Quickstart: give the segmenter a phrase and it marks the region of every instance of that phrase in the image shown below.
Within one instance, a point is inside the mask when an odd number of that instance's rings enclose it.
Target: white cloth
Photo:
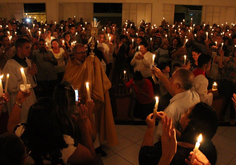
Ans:
[[[134,72],[139,71],[140,71],[143,77],[146,78],[151,76],[152,75],[151,72],[150,65],[152,64],[152,60],[153,54],[150,52],[149,51],[144,54],[144,58],[142,59],[136,59],[135,57],[139,54],[141,54],[140,50],[139,52],[135,53],[135,54],[130,64],[133,66],[134,66]]]
[[[213,95],[212,93],[208,93],[207,86],[208,88],[208,83],[209,83],[207,79],[204,75],[200,74],[201,75],[196,76],[194,79],[192,90],[196,91],[198,93],[200,97],[200,101],[205,103],[211,106],[212,104],[213,99]]]
[[[20,84],[23,84],[23,82],[20,69],[22,67],[18,62],[13,59],[9,59],[11,60],[8,60],[3,70],[3,72],[5,75],[9,73],[10,77],[9,76],[8,87],[9,97],[10,99],[8,103],[7,102],[7,106],[9,114],[11,113],[12,109],[16,99],[17,94],[20,89]],[[31,105],[35,103],[36,99],[34,91],[31,87],[30,89],[31,93],[31,95],[26,98],[22,105],[21,118],[21,122],[26,122],[28,114],[28,111]],[[27,84],[31,84],[31,82],[29,79],[29,77],[33,77],[27,73],[27,68],[24,68],[25,73],[27,80]],[[28,65],[28,67],[30,62],[27,58],[26,61]]]
[[[52,49],[49,49],[53,54],[56,59],[57,59],[58,63],[57,67],[56,65],[55,68],[57,73],[65,72],[65,64],[64,55],[63,55],[65,52],[63,48],[60,48],[60,52],[56,54],[57,53],[54,53]]]
[[[97,47],[99,48],[100,47],[104,49],[104,55],[108,57],[109,59],[109,50],[110,50],[107,44],[105,43],[98,43]],[[101,62],[105,72],[106,72],[106,64],[104,60],[101,61]]]
[[[187,91],[176,94],[170,101],[170,104],[168,105],[164,111],[168,117],[172,119],[172,123],[175,128],[177,128],[178,123],[182,115],[183,114],[190,108],[201,101],[198,94],[194,91],[189,90]],[[157,131],[156,133],[158,140],[162,134],[162,125],[159,121],[159,123],[157,127]]]
[[[62,155],[61,159],[62,159],[65,164],[69,164],[67,162],[70,156],[75,152],[76,148],[74,145],[75,144],[74,140],[71,136],[63,134],[63,138],[65,142],[68,146],[67,148],[64,148],[60,150]],[[22,133],[23,134],[25,130],[24,124],[19,124],[16,129],[14,133],[17,135],[15,136],[21,137]],[[34,164],[34,160],[31,158],[27,158],[27,164],[31,164],[30,165]],[[46,160],[43,160],[44,164],[51,164],[50,161]]]

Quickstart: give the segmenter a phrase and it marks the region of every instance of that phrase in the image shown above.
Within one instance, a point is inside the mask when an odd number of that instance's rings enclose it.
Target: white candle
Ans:
[[[111,41],[111,37],[109,37],[109,43]]]
[[[77,32],[74,34],[77,35],[79,33]]]
[[[217,41],[215,41],[215,45],[217,46]]]
[[[86,82],[86,88],[87,92],[88,100],[92,100],[91,99],[90,93],[89,82]]]
[[[34,23],[33,26],[33,30],[35,26],[35,25]]]
[[[40,40],[41,32],[42,31],[39,31],[39,35],[38,40]]]
[[[62,40],[62,46],[64,46],[65,40]]]
[[[202,140],[202,134],[200,134],[194,148],[193,152],[194,152],[191,159],[192,164],[198,151],[199,146],[200,148],[200,143]]]
[[[212,86],[212,91],[216,91],[217,89],[217,83],[215,81]]]
[[[26,84],[27,82],[26,77],[24,72],[24,68],[22,68],[20,69],[23,81],[23,82],[25,86],[25,90],[26,88]]]
[[[187,57],[188,56],[184,55],[184,65],[186,65],[186,61]]]
[[[223,49],[224,43],[222,41],[221,46],[221,51]]]
[[[138,46],[138,51],[140,51],[140,46]]]
[[[124,80],[126,77],[126,70],[124,70]]]
[[[188,39],[186,39],[184,45],[182,46],[185,46],[188,41]]]
[[[0,78],[0,98],[3,94],[3,92],[2,81],[3,75],[1,75]]]
[[[150,39],[150,42],[152,42],[152,36]]]
[[[154,63],[156,55],[154,54],[153,53],[152,64],[153,66],[154,64]]]
[[[208,39],[208,32],[206,32],[206,39]]]
[[[132,39],[132,46],[134,46],[134,39]]]
[[[167,38],[167,34],[165,34],[165,38]]]
[[[153,110],[153,114],[156,115],[158,107],[159,101],[159,97],[156,96],[155,98],[156,102]]]
[[[87,22],[85,22],[85,25],[87,25]]]
[[[7,92],[8,86],[9,74],[7,74],[5,85],[5,95]]]
[[[11,44],[12,37],[13,36],[9,36],[9,41]]]

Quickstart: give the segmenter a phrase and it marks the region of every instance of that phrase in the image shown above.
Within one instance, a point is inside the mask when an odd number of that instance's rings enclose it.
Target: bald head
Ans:
[[[181,68],[178,69],[174,72],[172,77],[174,78],[174,83],[178,83],[179,84],[181,89],[186,90],[188,90],[192,88],[193,84],[194,77],[193,73],[189,70]]]

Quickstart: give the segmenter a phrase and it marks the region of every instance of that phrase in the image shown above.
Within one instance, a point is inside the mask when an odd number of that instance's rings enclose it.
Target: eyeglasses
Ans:
[[[85,54],[86,52],[85,50],[84,52],[74,53],[77,54]]]

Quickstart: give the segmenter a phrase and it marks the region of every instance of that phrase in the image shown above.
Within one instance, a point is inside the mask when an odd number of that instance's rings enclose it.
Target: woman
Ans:
[[[196,48],[192,50],[192,61],[190,66],[190,70],[192,71],[197,68],[198,64],[198,58],[202,53],[202,51],[200,49]]]
[[[70,83],[66,81],[63,81],[56,85],[56,86],[54,90],[53,98],[57,105],[58,106],[57,111],[59,122],[59,124],[62,129],[63,133],[71,136],[75,139],[79,140],[81,139],[81,135],[78,127],[75,120],[70,116],[77,113],[76,103],[75,98],[75,92],[73,87]],[[87,102],[87,106],[89,110],[88,113],[88,120],[86,121],[89,128],[89,131],[93,141],[94,141],[96,137],[96,133],[95,126],[93,118],[93,107],[94,105],[92,100],[91,100]]]
[[[216,163],[216,157],[217,159],[216,151],[215,147],[211,140],[215,134],[218,126],[218,118],[215,110],[211,107],[204,103],[197,103],[194,107],[189,109],[185,114],[183,114],[179,122],[179,126],[181,130],[181,135],[177,143],[177,150],[176,154],[172,152],[173,158],[170,156],[169,161],[166,165],[170,164],[174,164],[179,165],[185,164],[185,160],[193,149],[196,142],[196,138],[202,133],[203,139],[199,149],[208,159],[212,165]],[[150,113],[146,120],[148,127],[140,150],[139,157],[139,161],[140,165],[145,164],[151,165],[158,164],[159,160],[161,160],[163,150],[165,152],[166,147],[162,147],[162,142],[157,142],[153,147],[153,132],[155,128],[155,122],[156,116]],[[165,123],[165,116],[164,112],[158,112],[156,115],[161,121]],[[172,151],[173,146],[167,149]],[[164,144],[165,140],[163,137],[162,140]]]
[[[169,44],[167,39],[164,39],[160,47],[161,48],[159,48],[155,51],[156,57],[155,61],[156,61],[157,64],[159,64],[163,62],[169,62],[169,52],[168,50]]]
[[[92,163],[95,158],[95,152],[90,134],[89,135],[88,128],[86,123],[87,117],[87,108],[83,105],[77,108],[78,112],[77,118],[75,115],[71,115],[77,122],[77,124],[80,129],[82,135],[81,139],[81,143],[77,143],[71,136],[63,133],[62,129],[59,124],[56,104],[49,98],[41,98],[34,104],[30,107],[28,117],[27,124],[22,124],[17,126],[15,133],[18,136],[23,140],[27,148],[31,150],[30,157],[33,159],[28,159],[28,163],[38,165],[44,164],[48,163],[54,165],[60,164],[77,163]]]
[[[51,41],[52,49],[50,49],[54,55],[58,62],[58,64],[59,65],[55,66],[57,72],[58,78],[58,82],[61,82],[63,78],[65,70],[65,64],[68,58],[68,54],[65,52],[63,48],[60,48],[58,43],[56,39],[54,39]]]
[[[70,41],[71,37],[70,39],[70,34],[69,33],[65,33],[64,35],[65,43],[65,49],[68,53],[72,53],[72,47]]]

